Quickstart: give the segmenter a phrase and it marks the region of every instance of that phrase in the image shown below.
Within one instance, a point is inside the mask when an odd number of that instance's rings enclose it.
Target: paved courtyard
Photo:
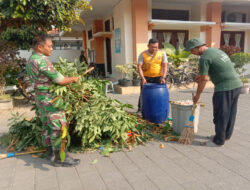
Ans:
[[[250,189],[250,113],[250,94],[246,95],[241,95],[239,101],[237,118],[234,133],[231,139],[222,147],[203,147],[199,146],[199,142],[206,140],[206,136],[214,134],[214,129],[212,121],[212,100],[213,89],[206,89],[200,98],[205,105],[201,110],[200,114],[199,129],[193,144],[187,146],[181,145],[175,142],[150,142],[144,146],[139,146],[131,151],[113,153],[108,157],[103,157],[97,152],[92,153],[72,154],[72,156],[81,159],[81,164],[73,168],[52,167],[46,159],[34,158],[30,155],[0,160],[0,190],[63,190],[147,190],[179,190],[183,189],[192,190],[204,190],[208,189],[219,190],[246,190]],[[134,104],[135,108],[130,111],[136,111],[136,107],[139,94],[128,95],[108,94],[110,97],[114,97],[122,102]],[[191,94],[194,90],[182,90],[170,91],[170,100],[178,100],[191,99]],[[0,134],[4,133],[8,131],[7,120],[10,116],[10,112],[0,112]],[[35,114],[29,111],[29,106],[24,107],[17,107],[13,111],[25,112],[27,116],[32,116]],[[164,143],[166,148],[160,149],[160,143]],[[0,148],[2,154],[4,149]],[[94,160],[98,162],[94,164]]]

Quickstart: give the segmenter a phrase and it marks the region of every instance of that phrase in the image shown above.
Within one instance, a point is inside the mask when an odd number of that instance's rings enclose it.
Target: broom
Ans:
[[[190,115],[189,120],[186,125],[185,125],[180,137],[178,141],[178,142],[186,145],[191,144],[194,138],[194,116],[195,110],[197,106],[196,104],[193,104],[192,110],[192,114]],[[192,97],[194,97],[194,95],[192,92]]]
[[[0,159],[2,159],[9,158],[21,155],[33,154],[37,153],[46,152],[46,150],[36,150],[38,151],[34,151],[24,152],[18,153],[12,152],[4,154],[0,154]]]
[[[186,145],[191,144],[194,138],[194,115],[195,109],[197,106],[198,105],[194,104],[192,110],[192,114],[190,115],[188,123],[185,125],[180,137],[178,141],[178,142]]]

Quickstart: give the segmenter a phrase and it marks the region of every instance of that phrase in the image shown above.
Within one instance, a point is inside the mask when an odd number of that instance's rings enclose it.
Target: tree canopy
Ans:
[[[87,0],[0,0],[0,37],[1,39],[13,42],[20,48],[24,49],[28,49],[31,43],[34,36],[40,33],[45,33],[53,29],[53,27],[64,31],[69,31],[72,24],[76,23],[80,18],[80,12],[83,10],[87,10],[92,9]]]

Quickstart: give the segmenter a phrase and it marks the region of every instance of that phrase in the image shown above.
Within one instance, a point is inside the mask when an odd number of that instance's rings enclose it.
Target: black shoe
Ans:
[[[54,156],[54,155],[53,151],[52,146],[48,146],[47,148],[46,146],[46,159],[52,161]]]
[[[80,159],[76,159],[72,158],[66,153],[66,156],[64,162],[61,162],[60,153],[59,149],[58,151],[57,149],[55,152],[54,150],[55,156],[55,158],[53,163],[55,167],[72,167],[76,166],[80,164]]]

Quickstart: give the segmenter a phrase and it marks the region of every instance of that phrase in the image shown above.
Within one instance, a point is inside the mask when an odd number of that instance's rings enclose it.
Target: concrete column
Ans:
[[[105,63],[104,58],[104,38],[102,37],[93,37],[93,48],[95,51],[95,58],[96,62],[94,63],[99,64],[103,64]],[[102,32],[103,32],[103,21],[101,20],[95,20],[93,23],[93,36],[95,33]]]
[[[132,24],[133,30],[132,28],[133,38],[133,61],[137,61],[137,58],[142,51],[146,49],[147,49],[148,37],[148,0],[131,0],[132,12]]]
[[[206,28],[206,42],[209,47],[214,47],[218,48],[220,47],[221,33],[221,19],[222,7],[222,3],[220,2],[211,2],[207,4],[207,21],[217,22],[215,23],[217,24]]]

